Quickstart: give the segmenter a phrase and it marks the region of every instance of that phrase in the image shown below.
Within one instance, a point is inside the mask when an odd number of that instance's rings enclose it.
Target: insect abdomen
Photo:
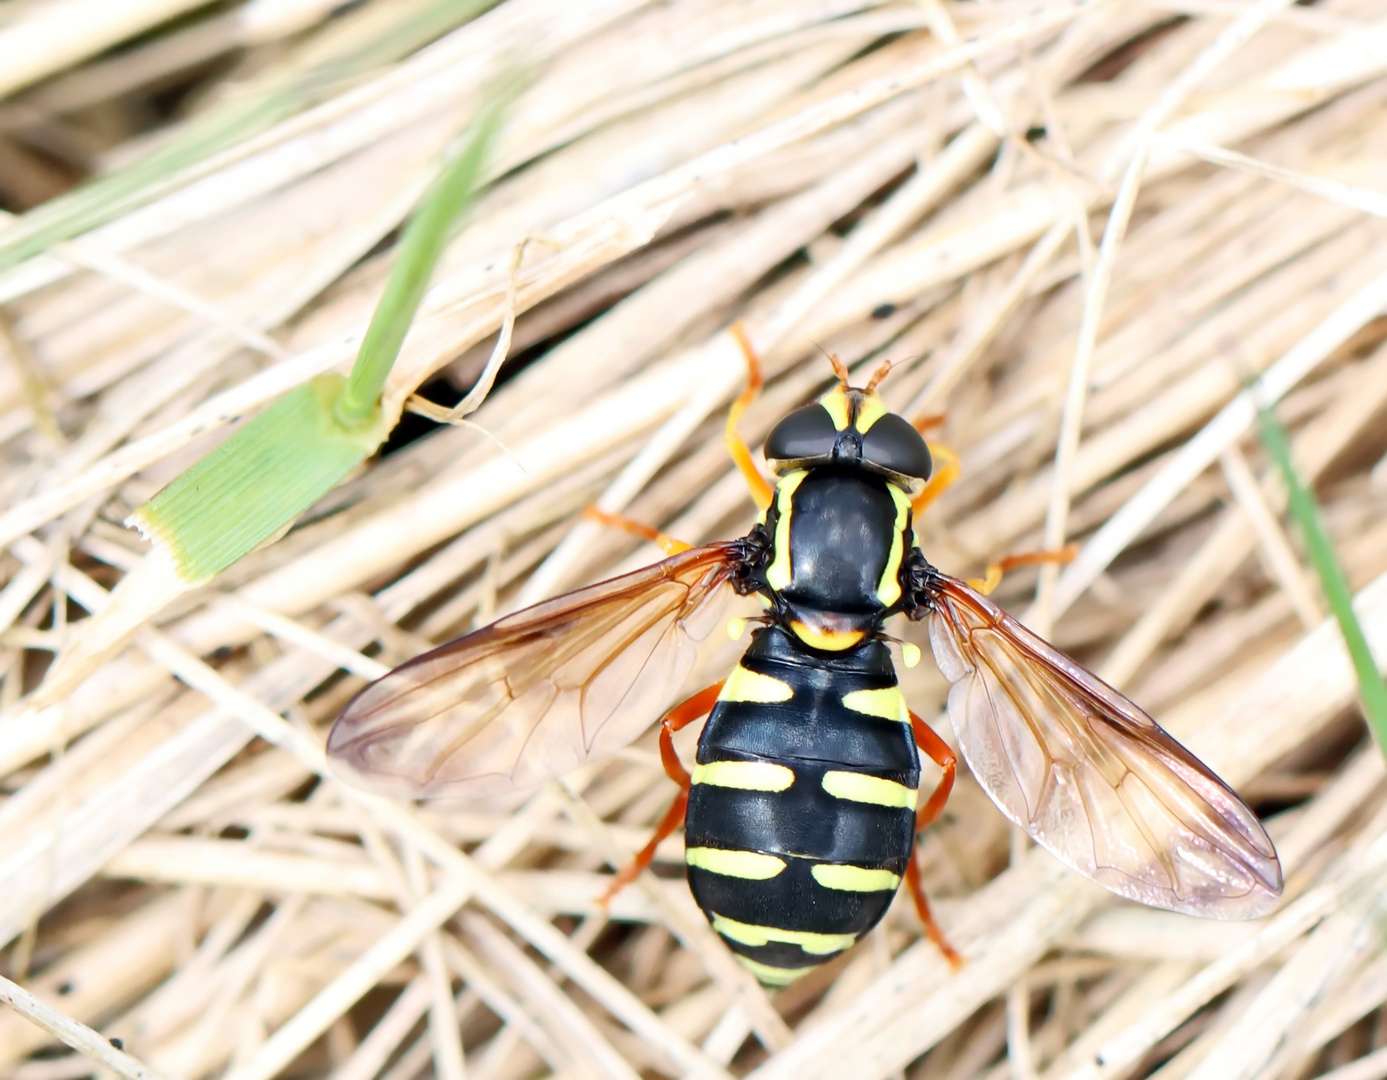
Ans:
[[[750,649],[730,678],[700,740],[686,820],[686,859],[691,890],[710,922],[746,966],[768,985],[784,985],[848,948],[883,916],[906,870],[913,843],[919,764],[908,718],[885,645],[874,641],[829,659],[809,655],[779,627],[757,630]]]

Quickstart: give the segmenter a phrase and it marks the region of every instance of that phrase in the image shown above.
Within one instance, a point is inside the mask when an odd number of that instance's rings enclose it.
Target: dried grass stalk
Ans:
[[[106,218],[0,275],[8,349],[0,366],[0,934],[8,978],[106,1038],[157,1075],[258,1080],[293,1073],[351,1078],[691,1075],[712,1078],[1354,1078],[1383,1076],[1387,964],[1376,929],[1387,831],[1382,758],[1363,736],[1352,669],[1284,518],[1285,490],[1252,434],[1251,375],[1286,424],[1296,464],[1317,494],[1374,655],[1387,657],[1387,270],[1383,214],[1387,23],[1374,3],[947,3],[505,0],[466,22],[460,2],[272,5],[259,0],[164,21],[176,5],[138,4],[50,50],[25,45],[75,3],[24,6],[0,31],[0,56],[21,50],[0,106],[0,192],[55,190],[53,159],[118,170],[225,117],[227,104],[350,57],[355,74],[282,99],[224,144],[134,186]],[[926,553],[949,572],[970,573],[1004,551],[1072,537],[1081,554],[1054,578],[1009,577],[999,597],[1134,697],[1267,812],[1288,871],[1287,904],[1261,924],[1218,926],[1119,905],[1036,850],[1015,853],[1002,819],[967,777],[920,851],[942,924],[970,962],[953,974],[901,904],[844,960],[769,998],[730,958],[695,911],[682,881],[650,879],[598,910],[608,866],[636,850],[672,795],[649,738],[518,805],[408,807],[364,797],[323,772],[322,734],[355,687],[416,651],[508,608],[655,558],[650,548],[575,520],[593,500],[696,542],[744,531],[753,511],[721,448],[721,412],[744,380],[734,319],[762,350],[769,385],[741,425],[752,444],[830,378],[820,347],[859,370],[896,360],[885,396],[902,411],[935,414],[964,474],[917,526]],[[55,652],[75,650],[118,590],[158,609],[163,567],[119,522],[255,411],[351,360],[384,281],[395,231],[494,74],[519,58],[536,76],[501,135],[489,185],[446,253],[385,390],[392,417],[416,391],[445,406],[479,382],[510,301],[518,312],[509,362],[470,425],[435,429],[351,474],[287,533],[131,629],[128,648],[93,650],[91,675],[46,702],[35,691]],[[0,1072],[24,1080],[88,1076],[94,1066],[21,1016],[0,1012]],[[927,664],[901,675],[916,712],[938,713],[945,683]],[[150,131],[148,107],[168,85],[191,91],[176,116]],[[720,678],[739,646],[712,641],[692,679]],[[677,836],[656,853],[660,878],[683,863]],[[27,236],[42,214],[9,224],[9,241]]]

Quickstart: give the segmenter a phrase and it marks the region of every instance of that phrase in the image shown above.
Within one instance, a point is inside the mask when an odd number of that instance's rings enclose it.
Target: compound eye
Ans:
[[[925,439],[909,422],[899,415],[888,413],[873,423],[863,437],[863,460],[871,465],[909,477],[928,480],[932,471],[932,459]]]
[[[829,414],[821,404],[812,404],[793,410],[773,428],[765,443],[764,452],[769,461],[799,461],[819,458],[828,459],[832,456],[838,433]]]

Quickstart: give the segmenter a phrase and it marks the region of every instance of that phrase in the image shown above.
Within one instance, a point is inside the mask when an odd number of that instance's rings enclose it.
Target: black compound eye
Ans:
[[[874,422],[863,437],[863,460],[871,465],[909,477],[927,480],[932,473],[932,459],[925,439],[909,422],[899,415],[888,413]]]
[[[819,458],[831,458],[838,433],[829,414],[821,404],[813,404],[796,409],[779,422],[772,430],[765,443],[764,452],[767,459],[774,461],[796,461]]]

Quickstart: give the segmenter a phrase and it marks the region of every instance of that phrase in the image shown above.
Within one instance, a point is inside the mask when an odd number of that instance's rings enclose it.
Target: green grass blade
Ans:
[[[1387,753],[1387,684],[1381,675],[1353,609],[1351,589],[1323,524],[1317,503],[1296,472],[1284,428],[1270,409],[1259,406],[1259,430],[1264,447],[1278,465],[1288,489],[1289,507],[1302,533],[1310,559],[1345,640],[1358,679],[1365,717],[1381,748]]]
[[[184,183],[192,166],[264,130],[319,100],[334,83],[400,58],[493,6],[498,0],[440,0],[412,13],[362,46],[354,44],[335,54],[331,51],[304,69],[281,73],[188,123],[169,141],[124,168],[89,181],[14,219],[0,237],[0,272],[4,272],[60,242],[82,234],[150,202]]]
[[[214,112],[187,123],[176,138],[122,169],[87,182],[17,217],[0,238],[0,272],[10,269],[59,242],[80,235],[159,197],[171,188],[166,181],[189,166],[272,125],[293,111],[292,96],[284,92],[230,101]]]
[[[128,520],[149,538],[169,547],[181,577],[193,584],[205,582],[281,531],[379,446],[387,433],[378,415],[376,424],[347,429],[335,421],[332,408],[346,382],[342,376],[330,373],[294,389],[172,482]]]
[[[204,583],[286,528],[383,442],[391,426],[380,407],[380,392],[455,222],[475,196],[490,146],[519,84],[512,78],[490,95],[470,128],[461,147],[406,228],[396,260],[349,379],[337,374],[323,375],[285,395],[133,513],[128,522],[170,552],[180,578],[190,586]]]
[[[346,425],[368,422],[379,401],[382,390],[455,222],[475,196],[492,143],[520,83],[513,76],[492,91],[470,128],[463,143],[405,229],[385,290],[374,312],[345,391],[338,405],[338,418]]]

